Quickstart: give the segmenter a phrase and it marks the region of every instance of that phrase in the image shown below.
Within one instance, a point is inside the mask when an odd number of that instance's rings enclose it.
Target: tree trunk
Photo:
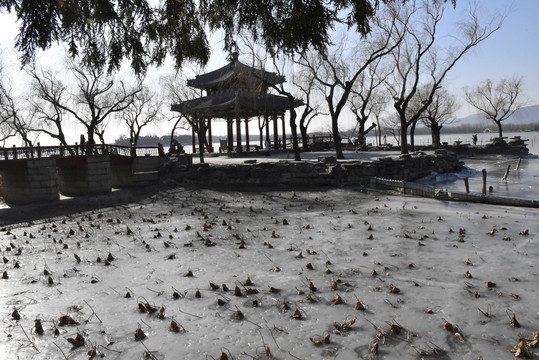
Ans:
[[[410,149],[412,152],[415,151],[415,134],[416,122],[413,122],[410,127]]]
[[[172,128],[170,138],[169,148],[172,147],[173,140],[174,138],[174,134],[175,130],[182,119],[182,117],[180,117],[174,124],[174,126]]]
[[[200,163],[204,163],[204,157],[205,137],[205,131],[206,129],[204,125],[204,120],[198,120],[199,126],[198,124],[198,129],[196,129],[198,134],[199,146],[199,159]]]
[[[431,131],[432,145],[437,146],[441,146],[441,130],[443,126],[444,125],[439,125],[435,122],[431,122]]]
[[[370,127],[369,125],[369,128],[363,131],[363,135],[366,136],[367,136],[369,132],[376,128],[378,126],[374,123],[372,123]]]
[[[141,128],[140,128],[135,132],[133,142],[134,146],[137,146],[138,144],[139,139],[141,130]]]
[[[105,144],[104,133],[105,132],[99,132],[98,135],[99,139],[101,144]]]
[[[293,107],[293,102],[292,100],[292,105],[290,111],[290,118],[289,123],[291,130],[293,143],[294,159],[296,161],[301,161],[301,159],[299,149],[299,145],[298,141],[296,119],[297,115],[295,110]]]
[[[500,139],[502,136],[503,138],[502,125],[501,121],[495,121],[496,125],[497,123],[499,135]]]
[[[93,136],[94,136],[94,130],[95,130],[93,126],[88,126],[87,131],[87,143],[94,143],[95,145],[95,140]]]
[[[401,120],[400,136],[401,148],[401,154],[408,154],[408,150],[407,133],[407,126],[408,126],[405,121],[404,124]]]
[[[300,129],[302,140],[302,147],[304,152],[306,151],[310,151],[309,147],[308,140],[307,128],[300,123]]]
[[[378,132],[378,146],[381,146],[382,142],[382,134],[379,119],[377,115],[376,120]]]
[[[55,138],[59,140],[61,145],[65,146],[70,154],[70,155],[74,156],[75,152],[72,147],[69,146],[66,140],[64,133],[60,130],[58,135],[54,135],[48,134],[53,138]],[[26,135],[22,136],[24,141],[27,145],[25,146],[32,146],[31,142]]]
[[[204,163],[204,149],[203,134],[199,131],[198,135],[199,141],[199,159],[200,163]]]
[[[359,126],[358,131],[357,137],[358,135],[358,146],[360,150],[365,150],[366,148],[366,136],[372,129],[376,128],[377,125],[374,123],[371,124],[368,129],[365,129],[365,125],[368,118],[366,119],[358,119],[357,118]]]
[[[358,121],[359,126],[358,129],[358,138],[365,135],[365,124],[366,120],[361,119],[357,119]]]
[[[95,152],[95,147],[96,143],[94,138],[95,128],[93,125],[91,125],[87,127],[87,138],[86,145],[87,143],[87,148],[85,152],[86,155],[93,155]]]
[[[335,146],[336,154],[336,158],[339,159],[343,159],[345,158],[342,150],[342,145],[341,138],[338,127],[338,117],[334,114],[332,117],[332,129]]]

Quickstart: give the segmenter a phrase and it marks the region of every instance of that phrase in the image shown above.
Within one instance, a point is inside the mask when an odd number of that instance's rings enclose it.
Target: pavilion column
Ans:
[[[208,151],[209,153],[213,153],[212,136],[211,118],[210,116],[208,119],[208,138],[209,136],[208,143]]]
[[[237,148],[237,152],[241,152],[242,151],[241,136],[241,119],[239,115],[240,114],[237,114],[236,119],[236,138]]]
[[[228,151],[229,153],[233,151],[233,142],[232,123],[232,119],[230,115],[228,113],[227,115],[227,143]]]
[[[246,116],[244,122],[245,120],[245,128],[246,144],[247,152],[249,152],[249,145],[250,147],[249,138],[249,129],[248,120],[248,116]]]
[[[272,117],[274,130],[274,148],[277,149],[279,148],[279,144],[278,129],[277,115],[273,115]]]
[[[286,149],[286,139],[285,124],[285,120],[284,113],[281,114],[282,126],[282,133],[283,145],[282,143],[283,149]]]
[[[269,118],[267,114],[265,114],[265,131],[266,139],[265,137],[264,142],[267,138],[268,142],[270,138],[270,133]]]
[[[196,135],[195,130],[193,125],[192,127],[192,153],[196,153]]]

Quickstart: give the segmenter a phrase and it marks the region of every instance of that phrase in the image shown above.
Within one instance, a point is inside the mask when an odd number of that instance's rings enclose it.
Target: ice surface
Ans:
[[[539,210],[448,202],[346,189],[311,191],[187,190],[181,188],[164,191],[137,203],[41,221],[4,227],[0,233],[0,245],[4,259],[0,269],[10,278],[0,280],[0,307],[2,311],[0,359],[86,359],[92,346],[109,359],[139,359],[153,356],[158,359],[218,359],[223,351],[232,359],[267,359],[269,350],[273,359],[418,359],[422,350],[438,359],[497,359],[514,357],[508,350],[517,344],[520,336],[532,336],[539,328],[538,294],[539,290],[539,248],[537,244]],[[139,311],[138,302],[165,309],[165,319]],[[62,314],[69,314],[80,325],[57,327],[61,335],[55,336],[53,331]],[[74,349],[66,338],[74,338],[79,331],[85,339],[85,346]],[[32,329],[36,318],[41,320],[46,333],[38,336]],[[443,328],[446,321],[460,328],[462,337]],[[356,318],[350,329],[338,329],[334,326]],[[187,332],[169,331],[172,319]],[[140,328],[148,337],[136,342],[135,331]],[[509,320],[513,312],[521,327],[512,327]],[[304,318],[300,321],[291,317],[297,307]],[[366,305],[366,311],[355,310],[356,300]],[[11,317],[14,308],[22,315],[18,322]],[[313,344],[330,334],[329,343]],[[369,350],[378,341],[378,356]],[[233,296],[236,285],[243,296]],[[115,259],[105,265],[109,252]],[[44,270],[51,271],[52,286]],[[256,289],[258,293],[247,294],[247,288]],[[210,287],[210,282],[220,286],[216,291]],[[334,304],[338,295],[345,303]],[[254,284],[243,285],[248,277]],[[486,287],[489,280],[497,286]],[[317,288],[311,292],[309,281]],[[182,297],[174,300],[174,291]]]

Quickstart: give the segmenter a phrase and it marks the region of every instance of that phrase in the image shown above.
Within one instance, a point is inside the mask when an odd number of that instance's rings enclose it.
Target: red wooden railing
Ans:
[[[149,156],[160,156],[164,155],[160,146],[150,146],[136,147],[104,144],[86,145],[77,145],[41,146],[38,142],[37,146],[24,147],[0,148],[0,160],[35,159],[54,157],[79,156],[92,155],[115,155],[132,157]]]

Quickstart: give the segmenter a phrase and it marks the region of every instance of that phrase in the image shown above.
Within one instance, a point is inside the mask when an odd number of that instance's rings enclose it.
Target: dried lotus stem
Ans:
[[[391,324],[390,327],[391,332],[394,334],[400,334],[402,330],[402,327],[400,325],[396,324]]]
[[[39,334],[37,335],[42,335],[44,332],[44,330],[42,326],[41,320],[38,318],[36,319],[35,320],[34,333]]]
[[[364,303],[362,303],[356,295],[354,295],[355,299],[356,297],[355,310],[364,311],[366,310],[366,307]]]
[[[180,327],[179,325],[176,321],[172,320],[171,319],[171,323],[169,327],[169,330],[173,332],[180,332]]]
[[[374,342],[373,344],[369,346],[369,351],[374,354],[378,354],[379,351],[378,348],[379,343],[378,342]]]
[[[304,319],[304,314],[303,316],[301,312],[297,306],[294,312],[291,316],[293,319],[300,320]]]
[[[241,320],[243,320],[245,316],[244,315],[238,308],[235,313],[235,315],[236,319]]]
[[[165,318],[165,309],[164,304],[159,310],[157,314],[157,318],[161,320],[164,320]]]
[[[312,343],[316,345],[330,344],[330,334],[327,334],[322,337],[318,339],[313,337],[309,338]]]
[[[209,282],[209,284],[212,290],[215,291],[219,289],[219,286],[212,282]]]
[[[533,354],[532,352],[527,345],[524,340],[520,340],[518,344],[512,349],[508,350],[513,353],[515,357],[528,358],[532,358]]]
[[[193,277],[194,275],[192,271],[193,270],[188,270],[188,272],[187,272],[182,276],[187,277]]]
[[[77,334],[75,338],[67,338],[66,340],[70,343],[72,344],[73,348],[77,348],[85,345],[85,341],[84,337],[79,333],[81,332],[77,332]]]
[[[521,327],[520,323],[516,320],[515,312],[512,311],[508,309],[507,312],[507,313],[510,318],[510,324],[512,327],[519,328]],[[512,315],[509,315],[509,312],[512,312]]]
[[[136,341],[140,341],[146,338],[147,337],[146,335],[141,328],[140,325],[139,326],[135,331],[134,337]]]
[[[446,330],[454,333],[454,335],[462,339],[464,339],[464,336],[462,332],[459,327],[450,323],[446,321],[445,321],[443,326]]]

